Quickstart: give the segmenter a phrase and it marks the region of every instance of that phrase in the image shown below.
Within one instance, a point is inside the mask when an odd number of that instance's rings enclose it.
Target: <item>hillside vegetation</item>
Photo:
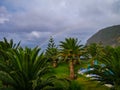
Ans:
[[[108,27],[98,31],[98,32],[91,37],[87,40],[87,44],[96,43],[102,43],[103,45],[107,45],[116,46],[120,45],[120,25],[118,25],[114,26]]]

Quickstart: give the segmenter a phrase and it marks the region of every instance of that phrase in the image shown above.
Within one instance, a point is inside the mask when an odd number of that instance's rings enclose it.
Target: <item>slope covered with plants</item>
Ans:
[[[117,26],[113,26],[105,28],[99,31],[87,40],[87,44],[96,43],[102,43],[103,45],[107,45],[116,46],[120,45],[120,25],[115,25]]]

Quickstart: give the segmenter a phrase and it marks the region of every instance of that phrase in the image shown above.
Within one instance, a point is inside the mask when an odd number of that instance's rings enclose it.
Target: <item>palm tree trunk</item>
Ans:
[[[94,64],[94,59],[91,63],[91,66],[95,65]]]
[[[70,61],[70,79],[75,79],[74,68],[74,62],[72,61]]]
[[[53,67],[56,68],[57,66],[57,61],[55,59],[53,62]]]

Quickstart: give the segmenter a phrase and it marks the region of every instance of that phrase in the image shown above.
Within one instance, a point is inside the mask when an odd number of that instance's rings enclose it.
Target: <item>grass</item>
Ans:
[[[110,90],[108,87],[100,85],[99,86],[97,81],[90,81],[90,79],[85,77],[86,76],[80,75],[79,74],[78,76],[77,71],[80,67],[80,65],[77,65],[75,68],[75,73],[76,73],[78,77],[75,81],[74,79],[75,83],[76,83],[76,82],[80,85],[82,89],[80,90]],[[52,74],[53,74],[60,78],[69,78],[69,67],[68,63],[60,63],[57,68],[53,68]]]
[[[53,68],[54,74],[55,75],[60,78],[64,78],[69,77],[69,65],[65,63],[60,63],[58,67],[57,68]]]

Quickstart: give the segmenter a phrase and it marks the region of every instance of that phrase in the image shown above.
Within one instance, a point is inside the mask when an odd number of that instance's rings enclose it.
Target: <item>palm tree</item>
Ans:
[[[17,44],[13,42],[13,39],[11,39],[8,41],[4,36],[4,40],[2,41],[0,41],[0,49],[7,50],[11,48],[15,49],[19,48],[20,44],[20,42]]]
[[[3,41],[0,41],[0,60],[4,59],[4,62],[8,65],[9,65],[9,61],[10,63],[8,56],[5,54],[2,53],[7,52],[11,49],[14,50],[12,49],[17,50],[19,47],[20,49],[20,42],[17,44],[13,42],[13,39],[10,39],[9,41],[4,37]]]
[[[43,54],[44,53],[40,53],[39,55],[40,48],[36,47],[32,49],[26,47],[25,49],[21,48],[17,49],[18,50],[14,49],[16,50],[10,49],[10,50],[6,52],[6,51],[3,52],[4,56],[8,56],[8,57],[10,61],[10,65],[8,65],[3,61],[5,60],[0,60],[0,77],[1,75],[0,79],[4,85],[5,84],[8,85],[10,87],[14,88],[16,90],[39,90],[43,89],[47,87],[52,87],[54,86],[53,82],[55,78],[56,77],[50,77],[46,79],[43,77],[48,73],[48,69],[49,70],[47,61]]]
[[[95,59],[96,61],[99,57],[99,54],[102,53],[103,49],[103,46],[100,44],[93,43],[91,44],[86,47],[88,56],[89,56],[91,64],[91,66],[93,66]]]
[[[77,38],[76,39],[74,38],[65,38],[65,41],[61,41],[60,44],[61,51],[61,55],[65,60],[69,61],[70,73],[70,77],[71,79],[75,79],[74,66],[74,62],[75,60],[79,60],[81,54],[80,50],[81,52],[81,49],[82,45],[79,45],[79,42]]]
[[[120,83],[120,70],[119,72],[120,68],[120,47],[114,47],[116,48],[111,47],[107,47],[104,49],[104,53],[101,54],[99,60],[102,64],[103,65],[98,65],[93,67],[96,68],[92,71],[88,73],[90,73],[98,75],[98,78],[97,76],[96,80],[101,81],[102,84],[112,84],[114,89],[116,90],[120,90],[120,85],[119,87]]]

